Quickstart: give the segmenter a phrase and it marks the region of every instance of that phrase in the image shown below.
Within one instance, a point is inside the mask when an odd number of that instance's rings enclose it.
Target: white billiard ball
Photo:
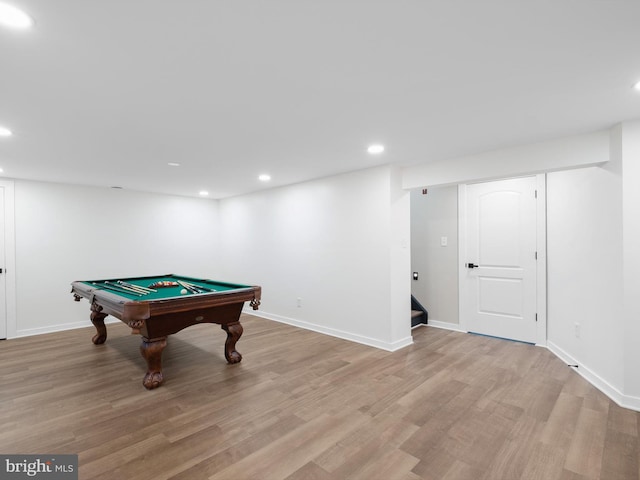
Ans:
[[[185,289],[183,289],[179,292],[182,294],[186,294],[187,292],[187,290]]]

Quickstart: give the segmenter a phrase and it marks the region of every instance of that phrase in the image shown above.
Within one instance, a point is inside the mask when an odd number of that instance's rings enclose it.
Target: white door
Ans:
[[[536,210],[537,206],[536,177],[527,177],[467,185],[464,227],[466,235],[465,249],[460,260],[464,265],[461,281],[461,324],[467,331],[532,343],[536,343],[536,293],[537,289],[536,268],[537,257],[536,246]]]
[[[4,203],[4,195],[5,189],[0,186],[0,268],[2,271],[0,274],[0,339],[5,339],[7,335],[7,320],[6,283],[6,278],[5,273],[6,269],[5,262],[5,242]]]

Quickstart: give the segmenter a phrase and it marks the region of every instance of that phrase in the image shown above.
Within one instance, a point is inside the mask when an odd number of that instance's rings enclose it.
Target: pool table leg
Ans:
[[[233,364],[238,363],[242,360],[242,356],[235,348],[236,343],[243,333],[243,328],[239,322],[232,322],[234,323],[222,324],[221,328],[227,332],[227,339],[225,343],[225,357],[229,363]]]
[[[164,382],[161,364],[161,358],[162,352],[167,345],[166,336],[152,339],[143,338],[140,347],[140,351],[147,363],[148,370],[144,377],[143,384],[147,389],[153,389],[158,387]]]
[[[90,308],[91,310],[90,319],[95,328],[96,328],[97,334],[92,337],[92,342],[97,345],[104,344],[107,338],[107,332],[104,320],[107,315],[108,314],[102,313],[103,307],[94,303]]]

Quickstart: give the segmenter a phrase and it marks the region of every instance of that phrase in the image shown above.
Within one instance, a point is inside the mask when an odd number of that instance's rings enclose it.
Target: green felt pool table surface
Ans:
[[[156,276],[136,277],[120,279],[91,280],[82,282],[90,288],[105,290],[115,295],[118,295],[129,301],[149,301],[179,297],[193,294],[188,292],[180,293],[185,290],[182,285],[163,287],[152,287],[153,284],[160,282],[185,282],[209,289],[215,292],[222,292],[246,288],[251,288],[251,286],[190,277],[171,274]],[[139,296],[132,293],[128,293],[121,288],[119,288],[117,282],[120,280],[135,285],[156,290],[143,296]],[[114,289],[110,289],[111,284],[112,285]],[[120,289],[116,293],[115,289]]]

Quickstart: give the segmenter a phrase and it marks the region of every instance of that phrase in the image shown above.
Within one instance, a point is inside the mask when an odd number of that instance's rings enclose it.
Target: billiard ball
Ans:
[[[187,292],[187,290],[185,289],[183,289],[179,292],[182,294],[186,294]]]

